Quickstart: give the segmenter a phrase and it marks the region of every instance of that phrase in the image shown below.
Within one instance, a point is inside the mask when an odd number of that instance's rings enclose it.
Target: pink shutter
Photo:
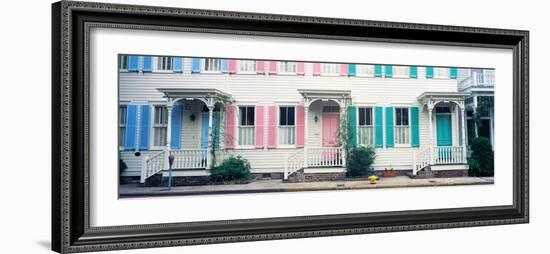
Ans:
[[[319,63],[313,63],[313,75],[317,75],[317,76],[321,74],[321,64]]]
[[[229,60],[229,73],[233,73],[231,74],[237,73],[237,60]]]
[[[272,105],[268,107],[268,148],[276,148],[277,144],[276,132],[277,122],[277,107],[276,105]]]
[[[343,76],[348,76],[348,64],[340,64],[340,75]]]
[[[256,130],[255,139],[255,147],[258,148],[263,148],[264,146],[264,106],[258,104],[255,108],[255,132]]]
[[[260,73],[263,74],[265,73],[265,61],[256,61],[256,72],[260,74]]]
[[[277,66],[277,62],[275,61],[270,61],[269,64],[269,73],[272,74],[277,74],[278,70]]]
[[[226,112],[225,135],[225,148],[235,148],[236,138],[235,136],[236,128],[235,120],[236,116],[236,106],[231,104],[226,106]]]
[[[305,120],[306,122],[305,115],[304,106],[299,104],[296,108],[296,147],[304,147],[305,139],[305,133],[304,129],[305,125]]]
[[[300,75],[305,75],[305,71],[304,64],[303,62],[298,62],[297,65],[297,74]]]

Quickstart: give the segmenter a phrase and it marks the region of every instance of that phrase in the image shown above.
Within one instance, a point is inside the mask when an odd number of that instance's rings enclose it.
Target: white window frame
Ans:
[[[277,141],[278,147],[283,148],[291,148],[296,147],[297,127],[296,123],[297,117],[297,105],[293,104],[279,104],[281,105],[277,105],[278,109],[277,114]],[[294,109],[294,125],[285,125],[288,126],[292,126],[293,129],[294,127],[294,133],[293,131],[294,139],[293,137],[294,143],[292,144],[282,144],[280,141],[280,132],[281,128],[290,128],[288,127],[282,127],[280,124],[280,120],[281,108],[284,107],[293,107]]]
[[[356,76],[359,77],[374,77],[374,65],[370,65],[358,64],[356,66]]]
[[[257,64],[255,60],[238,60],[237,62],[238,66],[237,73],[240,74],[256,74],[256,64]]]
[[[392,69],[393,74],[392,77],[395,78],[410,78],[410,66],[393,66]]]
[[[205,73],[218,74],[222,73],[222,59],[220,58],[202,58],[201,61],[201,73]],[[206,69],[207,65],[207,61],[208,62],[211,61],[214,63],[211,65],[209,63],[209,67],[210,66],[217,65],[217,70],[208,70]],[[217,63],[214,62],[217,61]]]
[[[118,116],[118,120],[119,134],[118,139],[119,149],[123,150],[125,145],[126,130],[127,116],[128,105],[126,104],[120,104],[119,107]],[[124,123],[122,123],[121,117],[125,118],[124,119]],[[122,108],[124,108],[124,112],[122,115]]]
[[[438,79],[450,79],[450,68],[444,67],[433,67],[433,73],[434,71],[433,78]]]
[[[257,113],[256,112],[256,107],[253,105],[238,105],[237,110],[237,125],[236,132],[237,130],[236,141],[237,145],[236,143],[237,148],[242,149],[254,149],[256,141],[256,127],[255,122]],[[244,125],[247,126],[253,126],[251,127],[243,127],[242,123],[241,122],[241,109],[242,107],[251,108],[253,108],[254,116],[254,120],[252,125]],[[252,144],[241,145],[241,141],[240,128],[253,128]]]
[[[393,110],[394,110],[393,114],[394,122],[394,147],[411,147],[412,128],[411,127],[411,113],[410,106],[394,106]],[[398,144],[396,141],[397,137],[396,133],[397,133],[396,129],[397,129],[397,109],[407,109],[408,118],[408,122],[407,125],[399,125],[402,126],[407,126],[408,128],[408,143]]]
[[[124,72],[128,72],[129,59],[129,55],[119,55],[119,71]],[[126,64],[124,67],[123,62],[127,63]]]
[[[340,64],[336,63],[321,63],[321,75],[324,76],[339,76],[340,74]],[[331,68],[335,68],[336,72],[332,72]]]
[[[278,74],[287,75],[296,75],[298,66],[297,62],[291,61],[278,61]],[[290,67],[290,71],[289,71],[289,67]],[[291,71],[292,70],[293,68],[293,71]]]
[[[152,112],[151,114],[152,116],[150,120],[150,134],[151,132],[150,139],[150,150],[161,150],[166,148],[166,138],[168,134],[168,114],[167,105],[165,104],[154,104],[152,108]],[[164,107],[166,111],[166,123],[164,124],[157,124],[156,121],[156,110],[157,108],[161,108]],[[161,144],[160,146],[155,144],[156,134],[156,129],[160,129],[158,128],[165,128],[166,132],[164,139]]]
[[[169,73],[173,72],[173,57],[171,56],[160,56],[156,57],[153,57],[153,72],[162,73]],[[169,64],[170,69],[159,68],[159,64],[161,63],[161,59],[165,59],[169,60],[165,63],[168,65]]]
[[[360,146],[369,147],[367,146],[375,147],[375,123],[374,110],[374,106],[357,106],[357,111],[356,109],[357,118],[356,116],[357,122],[357,131],[356,129],[357,137],[357,144]],[[360,142],[359,136],[358,134],[361,127],[368,127],[372,128],[372,144],[364,144]],[[371,125],[360,125],[360,120],[359,122],[360,116],[360,108],[368,108],[370,109]]]

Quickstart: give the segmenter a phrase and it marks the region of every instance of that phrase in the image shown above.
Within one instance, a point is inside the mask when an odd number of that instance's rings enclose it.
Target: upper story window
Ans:
[[[408,66],[393,66],[393,77],[398,78],[409,78],[410,76],[410,67]]]
[[[358,143],[362,145],[374,145],[374,137],[373,116],[373,112],[371,107],[362,107],[358,109],[359,118],[358,125],[358,134],[357,132],[358,139]]]
[[[166,106],[159,105],[154,107],[153,124],[153,145],[156,146],[165,146],[166,144],[167,133],[168,119],[168,115]]]
[[[279,112],[279,144],[288,145],[295,144],[295,108],[292,106],[289,107],[287,106],[285,107],[280,107]]]
[[[372,65],[362,65],[358,64],[357,66],[356,64],[356,75],[359,76],[373,77],[374,75],[374,66]]]
[[[450,78],[450,70],[449,68],[439,67],[435,67],[434,70],[434,77],[437,78]]]
[[[221,72],[221,59],[217,58],[205,58],[204,61],[204,71],[207,72]]]
[[[172,69],[172,57],[164,56],[166,57],[156,57],[156,71],[171,71]]]
[[[409,113],[409,109],[407,108],[401,107],[403,108],[395,108],[395,134],[394,141],[395,139],[395,144],[400,145],[405,145],[410,144],[410,134]]]
[[[238,138],[238,144],[241,146],[250,146],[254,144],[255,140],[254,130],[255,114],[255,108],[252,106],[240,106],[239,109],[239,115]]]
[[[122,70],[128,70],[128,55],[119,55],[119,69]]]
[[[252,60],[239,60],[239,67],[238,72],[243,73],[255,73],[256,71],[256,61]]]
[[[339,64],[323,63],[325,64],[321,64],[321,70],[323,75],[339,75],[340,71],[340,64]]]
[[[297,71],[297,66],[296,62],[286,61],[280,61],[279,64],[279,72],[282,73],[296,73]]]
[[[126,131],[127,110],[127,106],[125,105],[119,107],[118,118],[119,129],[118,142],[119,146],[124,146],[124,143]]]

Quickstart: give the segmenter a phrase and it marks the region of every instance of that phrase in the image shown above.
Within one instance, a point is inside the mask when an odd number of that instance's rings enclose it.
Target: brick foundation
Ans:
[[[468,170],[466,169],[462,170],[432,170],[432,173],[434,177],[438,177],[442,178],[449,177],[464,177],[468,176]]]
[[[310,182],[329,181],[341,181],[346,179],[346,173],[344,172],[332,172],[330,173],[309,173],[304,175],[304,178],[305,182]]]
[[[261,180],[278,179],[283,179],[284,175],[284,173],[280,172],[272,172],[268,173],[252,173],[256,178],[257,180]]]

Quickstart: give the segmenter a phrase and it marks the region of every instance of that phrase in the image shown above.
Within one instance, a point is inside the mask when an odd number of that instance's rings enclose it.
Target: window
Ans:
[[[250,60],[239,60],[239,72],[242,73],[255,73],[256,69],[256,61]]]
[[[124,105],[119,107],[118,124],[119,122],[119,131],[118,138],[119,138],[118,142],[119,146],[124,146],[125,136],[126,121],[127,115],[127,106]]]
[[[282,73],[296,73],[297,69],[297,67],[296,62],[282,61],[280,61],[279,64],[279,72]]]
[[[393,77],[402,78],[409,78],[410,72],[410,67],[408,66],[393,66]]]
[[[122,70],[128,70],[128,55],[120,55],[119,58],[119,69]]]
[[[279,144],[287,145],[291,145],[295,144],[295,107],[280,107],[279,116]]]
[[[395,139],[395,144],[399,145],[403,145],[411,143],[410,142],[410,136],[409,113],[409,109],[407,108],[395,108],[395,134],[394,141]]]
[[[254,134],[255,111],[254,107],[248,106],[239,107],[239,119],[238,138],[238,142],[240,146],[250,146],[254,144],[255,135]]]
[[[213,58],[205,58],[204,61],[204,71],[209,72],[221,72],[221,59]]]
[[[166,106],[156,106],[155,105],[154,110],[153,135],[154,139],[153,141],[153,145],[156,146],[165,146],[166,144],[167,133],[168,117],[167,110]]]
[[[373,145],[374,143],[374,132],[373,123],[372,108],[368,107],[369,108],[359,108],[358,111],[359,116],[358,129],[358,143],[362,145]]]
[[[172,69],[172,57],[156,57],[156,71],[171,71]]]
[[[323,112],[326,113],[338,113],[339,111],[339,107],[337,106],[324,106],[323,108]]]
[[[322,74],[327,75],[338,75],[340,72],[340,64],[332,64],[324,63],[326,64],[322,64]]]
[[[372,65],[356,65],[356,75],[359,76],[373,77],[374,75],[374,66]]]
[[[434,77],[437,78],[450,78],[450,72],[449,68],[434,68]]]

